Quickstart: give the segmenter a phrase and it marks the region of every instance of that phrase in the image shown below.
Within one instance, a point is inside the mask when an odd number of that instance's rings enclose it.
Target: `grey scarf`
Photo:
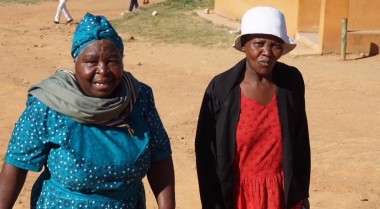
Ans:
[[[73,72],[65,70],[58,70],[54,75],[38,84],[31,87],[28,92],[49,107],[58,112],[63,114],[80,123],[89,124],[98,124],[107,126],[130,127],[123,120],[132,110],[133,106],[136,101],[140,88],[139,82],[128,72],[124,72],[122,78],[117,94],[114,98],[100,98],[87,96],[82,93],[74,76]]]

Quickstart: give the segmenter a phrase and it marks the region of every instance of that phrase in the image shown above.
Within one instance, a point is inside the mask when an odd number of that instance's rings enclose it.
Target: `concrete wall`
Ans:
[[[379,54],[380,38],[380,33],[376,32],[366,31],[361,31],[357,32],[349,33],[347,35],[347,45],[346,49],[347,53],[362,53],[366,55],[375,55]]]

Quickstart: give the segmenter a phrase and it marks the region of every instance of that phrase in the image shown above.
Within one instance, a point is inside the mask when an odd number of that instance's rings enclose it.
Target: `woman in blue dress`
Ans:
[[[75,63],[75,72],[59,69],[54,75],[29,89],[26,108],[15,125],[8,147],[3,167],[0,176],[0,209],[12,208],[22,188],[28,171],[43,171],[33,186],[31,198],[31,208],[100,208],[141,209],[146,208],[145,195],[142,179],[147,175],[150,186],[156,198],[159,209],[171,209],[175,207],[174,173],[170,143],[156,108],[151,88],[135,79],[132,75],[123,69],[123,42],[106,18],[87,13],[79,23],[74,34],[71,53]]]

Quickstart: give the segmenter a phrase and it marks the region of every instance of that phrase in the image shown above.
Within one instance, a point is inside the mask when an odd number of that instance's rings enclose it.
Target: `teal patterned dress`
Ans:
[[[24,169],[38,172],[44,169],[40,176],[34,184],[31,197],[31,208],[101,208],[140,209],[145,208],[145,195],[142,180],[147,173],[152,163],[170,157],[171,153],[170,143],[155,106],[151,88],[141,83],[141,89],[132,112],[125,120],[133,130],[133,134],[126,128],[112,128],[96,125],[89,125],[81,124],[51,109],[31,95],[27,101],[27,106],[15,126],[8,148],[5,160],[8,164]]]

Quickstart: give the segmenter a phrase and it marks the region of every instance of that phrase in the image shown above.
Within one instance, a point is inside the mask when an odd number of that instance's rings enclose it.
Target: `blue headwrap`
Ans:
[[[73,37],[71,55],[75,59],[80,52],[89,44],[95,41],[104,39],[112,41],[120,50],[123,55],[124,48],[122,39],[119,36],[116,31],[109,22],[104,16],[95,16],[89,13],[87,13],[82,19],[79,23],[77,27]]]

